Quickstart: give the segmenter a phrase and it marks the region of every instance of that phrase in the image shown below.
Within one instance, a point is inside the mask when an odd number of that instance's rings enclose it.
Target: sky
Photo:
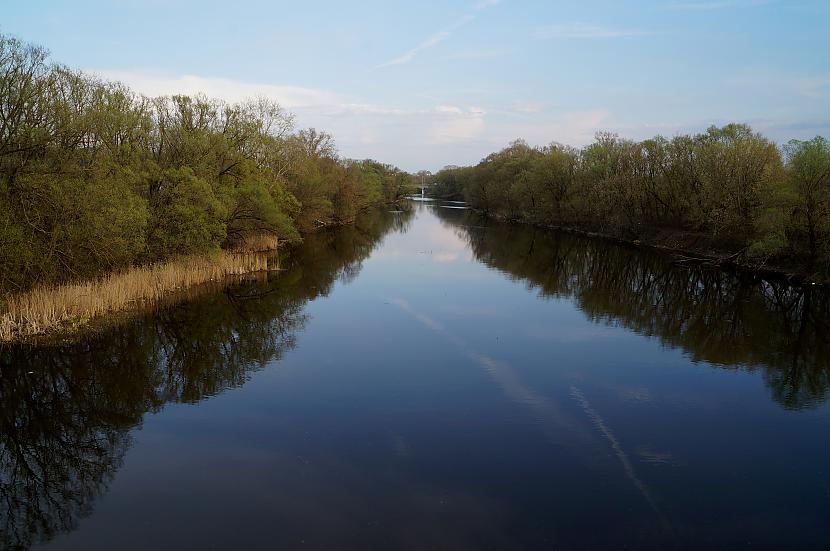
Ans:
[[[470,164],[520,138],[535,146],[556,142],[577,146],[591,142],[596,131],[610,131],[632,139],[701,131],[712,124],[747,123],[776,142],[830,135],[830,0],[605,0],[561,1],[499,0],[341,1],[81,0],[0,0],[0,32],[48,47],[54,61],[126,83],[145,95],[201,92],[233,102],[253,96],[271,96],[294,114],[297,126],[329,131],[343,157],[376,159],[412,171]]]

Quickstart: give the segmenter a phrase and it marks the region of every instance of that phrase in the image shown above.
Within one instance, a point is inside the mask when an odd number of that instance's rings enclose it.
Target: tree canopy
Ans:
[[[432,193],[441,198],[465,198],[472,206],[496,217],[541,225],[575,227],[636,240],[666,230],[704,237],[711,243],[738,250],[755,259],[775,258],[786,264],[803,264],[827,274],[830,269],[830,144],[821,136],[809,141],[792,141],[782,149],[744,124],[730,124],[693,135],[678,135],[670,139],[660,136],[642,141],[627,140],[610,133],[599,133],[592,143],[581,149],[556,144],[534,148],[519,139],[472,167],[446,167],[433,177]]]
[[[352,161],[338,157],[332,136],[314,129],[295,130],[293,116],[272,100],[261,97],[233,104],[199,95],[147,98],[119,83],[106,81],[49,61],[47,50],[0,34],[0,286],[4,290],[22,290],[39,283],[55,283],[185,254],[207,254],[222,247],[230,247],[251,234],[269,233],[281,240],[298,240],[302,234],[319,226],[350,223],[358,212],[372,206],[394,202],[410,190],[411,177],[397,168],[372,161]]]

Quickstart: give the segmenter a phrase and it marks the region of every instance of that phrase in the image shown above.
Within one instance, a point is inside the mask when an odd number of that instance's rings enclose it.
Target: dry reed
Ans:
[[[83,325],[91,319],[100,316],[130,309],[138,305],[153,304],[169,294],[189,287],[234,275],[240,275],[268,269],[268,260],[265,254],[221,252],[216,258],[185,258],[170,262],[134,268],[124,272],[110,274],[98,279],[52,287],[43,287],[7,297],[4,308],[0,308],[0,341],[10,341],[63,329],[71,329]]]
[[[264,252],[277,250],[278,246],[278,239],[275,235],[266,233],[256,233],[243,236],[234,241],[229,250],[236,252]]]

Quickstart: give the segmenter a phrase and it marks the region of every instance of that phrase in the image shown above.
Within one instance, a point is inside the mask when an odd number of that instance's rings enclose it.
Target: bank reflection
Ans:
[[[374,212],[361,217],[354,226],[312,235],[282,263],[285,270],[275,275],[256,277],[165,310],[146,314],[104,334],[83,336],[78,342],[47,346],[0,346],[0,500],[3,516],[0,520],[0,549],[24,549],[75,528],[79,520],[91,513],[96,498],[104,493],[131,445],[131,431],[141,424],[144,414],[158,411],[171,402],[196,402],[246,382],[251,373],[278,359],[296,344],[296,336],[308,321],[303,308],[309,300],[328,294],[335,282],[353,280],[364,261],[389,231],[405,231],[412,218],[412,212]]]
[[[666,346],[682,348],[694,361],[705,361],[721,368],[760,371],[775,401],[787,409],[813,408],[826,400],[830,379],[830,306],[827,292],[812,286],[798,286],[745,273],[736,273],[699,265],[679,264],[665,254],[522,225],[495,223],[482,218],[474,212],[434,207],[433,212],[469,244],[476,258],[483,263],[525,283],[545,297],[562,297],[572,299],[587,317],[597,323],[621,326],[638,333],[659,338]]]

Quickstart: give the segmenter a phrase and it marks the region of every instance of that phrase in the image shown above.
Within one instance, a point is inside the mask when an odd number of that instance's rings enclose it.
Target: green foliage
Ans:
[[[249,182],[233,189],[225,199],[227,212],[226,227],[228,236],[240,236],[259,232],[275,234],[279,239],[287,241],[299,241],[300,236],[288,214],[283,211],[279,201],[263,186],[253,182]]]
[[[149,253],[151,258],[158,259],[178,254],[196,254],[209,252],[226,238],[226,226],[222,223],[228,213],[221,202],[215,197],[209,183],[193,175],[189,168],[165,171],[165,186],[155,194],[151,203],[153,215],[150,225],[149,244]]]
[[[579,150],[556,144],[536,149],[519,140],[472,167],[447,167],[433,176],[433,195],[453,199],[462,194],[472,206],[496,217],[545,225],[573,226],[636,239],[647,233],[665,229],[696,233],[760,259],[802,258],[826,271],[830,266],[830,147],[824,138],[791,143],[785,148],[786,164],[775,145],[746,125],[732,124],[720,128],[712,127],[702,134],[650,139],[639,142],[625,140],[611,133],[598,133],[594,142]]]
[[[784,149],[788,159],[789,182],[792,195],[792,213],[789,226],[791,241],[802,245],[798,248],[805,251],[811,263],[821,262],[826,269],[830,261],[830,144],[824,137],[817,137],[809,141],[790,141]]]
[[[746,254],[751,258],[760,261],[782,256],[791,252],[791,242],[787,234],[787,227],[792,205],[794,200],[794,195],[788,185],[776,185],[764,190],[762,205],[759,209],[755,218],[753,231]]]
[[[53,283],[183,254],[205,253],[260,233],[295,242],[303,232],[324,225],[350,223],[361,209],[396,201],[408,191],[409,175],[373,161],[354,162],[338,158],[330,135],[312,129],[293,132],[293,117],[274,102],[261,98],[232,105],[200,95],[146,98],[117,83],[105,82],[62,66],[49,63],[46,50],[0,34],[0,208],[0,289],[24,289],[40,282]]]
[[[23,286],[23,276],[29,271],[28,269],[35,261],[36,250],[30,246],[26,230],[17,220],[14,211],[8,203],[0,202],[0,284],[7,288],[18,289]]]
[[[433,176],[430,194],[434,197],[447,200],[464,200],[464,179],[462,170],[454,166],[448,166],[441,170]]]

